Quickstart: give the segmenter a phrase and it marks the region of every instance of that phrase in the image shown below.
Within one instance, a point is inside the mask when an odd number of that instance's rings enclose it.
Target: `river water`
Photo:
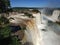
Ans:
[[[27,41],[31,42],[35,45],[60,45],[60,26],[58,24],[48,21],[47,25],[46,23],[47,26],[45,30],[45,31],[41,29],[39,30],[36,26],[34,21],[33,20],[29,22],[26,22],[27,26],[27,28],[26,26],[27,30],[25,32],[27,40]],[[18,15],[19,19],[17,19],[17,23],[20,19],[21,20],[19,16]],[[16,21],[16,20],[15,19],[15,21]],[[15,22],[14,21],[14,23],[15,23]],[[38,25],[39,25],[39,24],[38,23]]]
[[[33,41],[31,42],[35,44],[33,45],[60,45],[60,25],[59,25],[56,23],[54,23],[50,21],[48,21],[47,25],[46,30],[40,30],[42,29],[38,30],[37,31],[36,27],[32,26],[34,27],[30,27],[34,24],[29,24],[29,29],[26,30],[26,34],[29,41]],[[34,28],[34,29],[33,30],[33,28]]]
[[[44,31],[40,30],[40,34],[41,40],[40,45],[60,45],[60,26],[57,24],[49,21],[47,26],[46,31]]]

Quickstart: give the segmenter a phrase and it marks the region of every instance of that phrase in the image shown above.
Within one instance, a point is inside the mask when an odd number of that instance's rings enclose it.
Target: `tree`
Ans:
[[[5,12],[9,9],[10,5],[10,0],[0,0],[0,10],[1,14],[3,12]]]

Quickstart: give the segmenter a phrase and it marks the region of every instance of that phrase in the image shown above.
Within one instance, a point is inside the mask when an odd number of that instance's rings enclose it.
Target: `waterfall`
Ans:
[[[39,17],[41,17],[40,13],[35,13],[37,14],[33,14],[34,17],[36,17],[26,22],[26,26],[27,24],[25,32],[27,39],[28,42],[32,42],[33,44],[34,45],[40,45],[41,38],[40,37],[40,30],[43,29],[41,26],[41,18]],[[40,29],[40,28],[41,28],[42,29]]]
[[[22,24],[25,25],[26,25],[26,30],[23,31],[25,31],[25,35],[22,41],[22,42],[27,43],[25,42],[30,42],[34,44],[32,45],[60,45],[60,36],[55,33],[56,32],[53,32],[58,30],[56,27],[58,26],[56,26],[51,23],[49,24],[51,25],[48,25],[47,24],[47,22],[44,18],[44,20],[42,20],[41,15],[43,15],[42,13],[40,16],[40,13],[32,13],[35,18],[30,18],[26,16],[27,17],[19,15],[13,15],[8,17],[11,18],[11,17],[15,19],[14,20],[10,20],[11,23],[14,23],[19,25],[23,27]],[[47,27],[46,31],[42,31],[42,29],[45,29],[45,26],[46,24],[47,26]],[[45,16],[44,15],[45,18],[50,19],[51,18],[48,18]],[[55,17],[57,16],[54,16],[55,13],[54,12],[53,17]],[[60,32],[59,30],[58,33],[59,32]],[[56,14],[57,14],[57,13],[56,12]],[[54,18],[54,19],[55,19],[56,18]],[[42,23],[43,22],[45,23]],[[53,29],[53,27],[54,27],[54,28]],[[55,31],[53,31],[53,30],[54,30]]]
[[[37,13],[35,14],[33,13],[33,15],[35,18],[30,19],[26,17],[20,16],[19,15],[11,16],[9,18],[11,17],[14,18],[14,21],[11,21],[11,23],[18,23],[21,27],[22,25],[19,24],[23,24],[26,25],[25,35],[22,41],[21,41],[25,43],[25,42],[32,42],[33,43],[33,45],[40,45],[41,37],[40,37],[40,30],[43,29],[42,27],[44,26],[41,25],[41,16],[40,13]],[[15,22],[14,21],[15,21]]]
[[[40,37],[39,33],[40,34],[36,25],[36,21],[35,23],[34,19],[33,19],[27,22],[26,30],[27,29],[26,31],[25,29],[26,36],[28,41],[33,43],[33,45],[40,45],[39,42],[40,38],[39,35]]]

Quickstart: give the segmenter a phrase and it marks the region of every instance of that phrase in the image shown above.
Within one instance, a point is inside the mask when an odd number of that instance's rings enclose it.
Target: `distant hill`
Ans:
[[[36,9],[41,10],[42,9],[44,14],[48,15],[52,15],[53,11],[56,10],[60,10],[60,8],[54,8],[42,7],[41,8],[37,7],[12,7],[13,12],[14,11],[19,11],[17,12],[21,11],[21,12],[25,11],[29,11],[29,9]]]
[[[55,8],[43,7],[12,7],[12,9],[59,9],[60,11],[60,8]]]
[[[12,7],[12,9],[43,9],[43,8],[31,7]]]

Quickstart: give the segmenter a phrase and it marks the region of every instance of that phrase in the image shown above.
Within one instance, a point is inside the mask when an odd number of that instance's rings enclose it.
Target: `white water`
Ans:
[[[41,24],[42,20],[41,22],[41,17],[40,13],[36,13],[38,14],[33,14],[34,17],[36,17],[31,20],[27,22],[27,30],[25,31],[26,35],[26,36],[28,40],[29,41],[33,43],[33,45],[41,45],[41,41],[42,39],[40,35],[41,35],[41,29],[45,29],[45,28],[44,24]]]
[[[24,20],[23,20],[23,23],[27,23],[25,24],[26,25],[26,28],[27,30],[25,30],[25,36],[26,36],[26,39],[28,42],[32,42],[33,43],[33,45],[60,45],[60,36],[58,35],[53,30],[55,30],[54,28],[51,27],[53,25],[47,27],[46,31],[43,31],[41,29],[45,29],[43,27],[46,27],[44,26],[45,24],[41,24],[40,14],[34,14],[35,18],[29,21],[26,22],[26,21],[24,22],[25,19],[23,18]],[[21,20],[23,19],[19,17],[18,15],[14,17],[12,16],[13,18],[16,18],[16,20],[15,21],[22,23]],[[12,23],[17,23],[13,21]],[[17,18],[16,18],[17,17]],[[28,18],[27,18],[28,19]],[[54,27],[54,26],[53,26]],[[56,30],[57,30],[57,29]]]
[[[35,14],[34,15],[36,18],[33,18],[33,19],[29,20],[29,18],[26,17],[23,17],[18,15],[15,15],[15,16],[11,16],[9,18],[11,17],[15,19],[14,21],[12,20],[12,21],[10,21],[11,23],[18,23],[19,24],[19,21],[20,23],[24,23],[26,25],[25,36],[26,37],[26,41],[31,42],[33,43],[33,45],[40,45],[40,33],[38,28],[39,28],[38,25],[40,26],[41,23],[41,21],[40,21],[40,14],[38,13],[35,15]],[[30,21],[25,21],[26,19]],[[37,15],[37,17],[36,16]],[[39,17],[37,18],[37,17]],[[23,19],[23,20],[22,19]]]
[[[60,45],[60,35],[58,35],[59,33],[58,32],[60,32],[59,30],[60,30],[60,28],[58,28],[59,26],[54,24],[54,23],[51,23],[49,24],[50,26],[48,26],[48,23],[47,24],[45,23],[45,24],[41,24],[41,20],[40,23],[38,23],[40,18],[39,16],[36,16],[36,18],[38,17],[39,18],[38,20],[35,19],[34,21],[32,20],[33,21],[28,23],[28,26],[27,26],[27,32],[28,32],[27,34],[29,35],[28,37],[30,38],[29,40],[31,41],[32,40],[32,42],[34,45]],[[46,31],[43,31],[41,29],[46,29],[42,27],[45,27],[44,25],[46,24],[47,25]],[[47,21],[47,20],[43,20],[43,22]],[[33,24],[32,23],[34,23],[35,25],[33,26]],[[34,14],[37,15],[37,14]],[[34,28],[31,28],[34,27]],[[40,26],[42,26],[40,27]],[[36,22],[35,22],[36,21]],[[57,28],[57,29],[56,29]]]
[[[30,37],[27,39],[33,43],[33,45],[41,45],[39,44],[40,36],[39,38],[40,34],[38,28],[37,28],[35,23],[34,20],[31,21],[27,23],[27,30],[26,31],[27,35],[26,33],[27,37]]]

